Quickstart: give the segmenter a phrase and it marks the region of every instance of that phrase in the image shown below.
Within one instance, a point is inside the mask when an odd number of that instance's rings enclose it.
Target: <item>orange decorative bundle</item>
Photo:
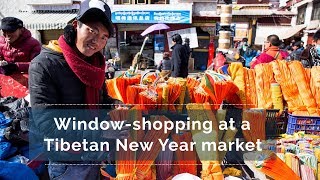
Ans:
[[[313,66],[310,73],[311,73],[310,84],[310,86],[312,94],[314,97],[317,104],[318,114],[320,115],[319,108],[320,110],[320,66]]]
[[[305,71],[300,61],[293,61],[288,65],[292,75],[293,75],[293,79],[294,79],[297,85],[299,93],[305,106],[307,107],[307,111],[308,111],[310,115],[318,115],[317,110],[317,105],[314,97],[311,92],[310,83],[311,82],[307,82],[307,79],[305,75]]]
[[[219,109],[219,108],[225,98],[231,94],[236,94],[239,90],[237,86],[232,82],[230,77],[225,75],[219,74],[215,72],[211,71],[206,71],[206,72],[202,80],[201,84],[204,90],[209,96],[214,104],[212,109]]]
[[[254,69],[250,69],[244,68],[244,72],[246,87],[245,85],[246,99],[246,103],[248,108],[256,108],[257,106],[257,97],[255,81],[255,71]]]
[[[189,94],[190,100],[191,102],[195,102],[194,92],[196,89],[200,84],[200,82],[194,78],[192,78],[188,77],[187,80],[187,87]]]
[[[248,121],[250,124],[250,130],[243,130],[243,134],[246,141],[249,142],[257,142],[258,139],[263,140],[267,139],[266,138],[266,131],[265,127],[266,121],[266,110],[264,109],[249,109],[243,111],[243,121]]]
[[[195,175],[197,175],[197,155],[195,150],[181,151],[179,148],[176,152],[175,150],[175,165],[173,171],[173,176],[183,173],[189,173]],[[182,134],[171,134],[172,139],[179,144],[181,143],[179,142],[185,142],[189,144],[192,142],[192,136],[191,132],[182,132]]]
[[[297,111],[305,111],[306,109],[296,83],[293,77],[294,76],[296,75],[292,74],[291,73],[291,72],[286,61],[281,60],[277,60],[270,63],[272,65],[275,81],[280,84],[283,96],[288,105],[288,108],[290,112]]]
[[[130,85],[129,87],[128,85],[127,92],[127,104],[138,104],[139,102],[139,93],[141,93],[143,91],[147,90],[147,86],[141,85]]]
[[[254,69],[256,74],[255,80],[256,84],[256,91],[258,104],[258,108],[271,109],[273,104],[271,94],[271,84],[274,80],[273,75],[272,65],[269,63],[263,63],[261,64],[256,65]]]
[[[131,85],[138,84],[140,81],[141,75],[137,75],[132,77],[127,77],[123,76],[107,80],[106,81],[106,89],[108,93],[109,96],[115,99],[117,99],[123,102],[123,103],[127,103],[127,87]]]
[[[152,149],[151,151],[139,151],[137,158],[136,171],[136,175],[137,179],[142,180],[147,180],[152,179],[150,171],[151,171],[151,167],[155,160],[161,150],[161,145],[159,141],[161,139],[163,143],[168,137],[171,132],[171,131],[166,132],[165,134],[163,130],[158,130],[152,129],[147,132],[142,141],[143,142],[148,142],[153,144]],[[151,121],[157,120],[164,124],[165,121],[172,121],[164,116],[153,116],[152,118],[151,116]]]

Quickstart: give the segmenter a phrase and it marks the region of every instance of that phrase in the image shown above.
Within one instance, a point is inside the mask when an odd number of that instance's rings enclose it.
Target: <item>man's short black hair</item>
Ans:
[[[295,46],[299,48],[301,48],[302,44],[302,41],[299,41],[295,42],[293,46]]]
[[[313,37],[313,40],[316,41],[320,40],[320,29],[318,30],[317,30]]]
[[[182,36],[181,38],[180,34],[175,34],[171,37],[172,39],[172,41],[177,43],[178,44],[182,44]]]
[[[242,42],[248,42],[248,38],[244,38],[243,37]]]
[[[267,39],[271,44],[273,46],[280,46],[281,42],[278,36],[273,34],[274,35],[269,35],[267,38]]]

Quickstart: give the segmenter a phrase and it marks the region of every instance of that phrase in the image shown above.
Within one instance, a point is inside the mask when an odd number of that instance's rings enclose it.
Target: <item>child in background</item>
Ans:
[[[163,61],[162,59],[158,67],[158,70],[161,72],[160,75],[162,78],[165,77],[164,79],[166,79],[170,77],[171,71],[171,60],[169,56],[169,52],[164,52],[163,57]]]

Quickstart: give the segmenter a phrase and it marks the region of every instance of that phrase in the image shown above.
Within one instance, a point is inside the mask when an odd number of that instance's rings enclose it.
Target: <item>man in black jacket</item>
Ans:
[[[29,70],[29,88],[30,92],[33,117],[32,123],[35,130],[39,132],[41,138],[57,139],[62,138],[69,142],[83,142],[83,140],[108,142],[115,138],[122,139],[128,137],[128,128],[124,128],[116,130],[101,130],[102,128],[98,130],[73,129],[78,120],[72,120],[66,128],[59,129],[57,122],[54,118],[77,117],[82,121],[92,121],[91,117],[95,117],[108,118],[105,116],[101,117],[102,107],[106,110],[106,106],[101,106],[101,104],[113,104],[114,100],[107,96],[105,85],[105,60],[101,53],[113,31],[113,25],[111,21],[111,12],[109,6],[101,0],[86,0],[81,3],[80,12],[74,21],[64,29],[64,35],[60,37],[58,41],[52,41],[46,46],[44,46],[39,56],[32,60]],[[49,162],[48,171],[51,179],[99,179],[99,166],[85,164],[100,164],[99,161],[93,163],[93,160],[99,160],[99,153],[83,152],[87,150],[76,152],[69,151],[49,154]],[[53,143],[55,147],[62,147],[57,143]],[[104,159],[108,156],[103,154]],[[69,164],[82,164],[80,165],[71,165]],[[44,142],[48,146],[49,143]]]
[[[172,64],[171,71],[172,69],[171,77],[179,77],[186,78],[188,75],[188,59],[189,61],[188,53],[186,47],[182,45],[182,39],[180,35],[178,34],[174,34],[172,37],[172,41],[174,45],[170,48],[173,49],[172,54]]]

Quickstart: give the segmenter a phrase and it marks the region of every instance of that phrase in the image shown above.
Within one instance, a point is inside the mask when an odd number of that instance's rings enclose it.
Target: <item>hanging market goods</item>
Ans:
[[[271,109],[272,107],[271,88],[271,84],[274,80],[273,76],[272,65],[268,63],[263,63],[256,66],[255,65],[256,79],[256,90],[258,102],[258,108]]]
[[[271,94],[273,105],[273,109],[279,109],[281,113],[282,112],[284,108],[283,102],[281,89],[279,84],[277,83],[271,83]]]
[[[313,177],[318,176],[317,171],[319,167],[317,163],[320,159],[316,156],[319,154],[318,150],[320,143],[320,137],[315,135],[304,134],[304,132],[299,132],[291,135],[284,134],[282,139],[280,139],[274,142],[274,146],[277,146],[277,148],[271,148],[280,153],[276,155],[292,169],[294,173],[302,179]]]
[[[261,180],[267,180],[266,175],[260,171],[260,170],[256,168],[255,163],[252,159],[252,157],[256,157],[258,154],[258,152],[248,152],[250,153],[246,153],[243,155],[244,161],[244,162],[250,170],[254,173],[254,177]]]
[[[110,79],[106,80],[106,88],[109,96],[115,99],[117,99],[123,102],[123,103],[127,103],[127,87],[130,85],[138,84],[140,81],[141,75],[137,75],[132,77],[125,77],[123,74],[123,76],[112,79]]]
[[[306,108],[299,93],[297,85],[293,77],[297,75],[292,75],[288,66],[288,62],[280,60],[277,60],[270,63],[272,66],[275,80],[280,84],[284,98],[288,105],[288,108],[289,112],[299,111],[303,111],[307,109]]]
[[[219,156],[218,151],[205,151],[202,147],[202,142],[213,142],[218,143],[218,125],[214,115],[211,109],[210,104],[206,103],[207,104],[188,104],[187,107],[189,117],[191,121],[197,121],[201,122],[210,121],[213,123],[213,130],[209,133],[204,133],[203,131],[194,129],[195,130],[191,130],[194,143],[196,142],[195,146],[200,160],[202,164],[202,170],[201,175],[204,180],[220,179],[224,179],[218,158]]]
[[[174,111],[176,110],[175,105],[174,107],[175,102],[179,101],[178,104],[183,104],[184,102],[184,95],[182,100],[179,98],[181,98],[181,94],[185,94],[186,88],[184,82],[178,81],[180,80],[169,79],[167,85],[164,85],[168,90],[167,89],[168,93],[167,100],[168,104],[166,108],[164,109],[168,109],[170,111]],[[166,100],[166,97],[163,96],[167,94],[162,94],[164,100]],[[162,106],[166,106],[165,103],[161,102],[165,105]],[[161,84],[159,86],[161,89]],[[162,90],[166,90],[165,88]]]
[[[139,103],[142,109],[147,110],[157,109],[158,99],[158,94],[155,88],[153,87],[151,88],[146,89],[148,90],[143,91],[138,95],[139,101]]]
[[[227,110],[223,109],[218,109],[216,112],[216,116],[215,116],[218,123],[219,125],[221,121],[225,121],[226,117]],[[221,141],[224,134],[224,130],[220,130],[220,128],[218,132],[218,137],[219,141]]]
[[[159,153],[161,149],[161,145],[159,141],[161,139],[163,143],[168,137],[171,131],[169,129],[168,133],[164,133],[164,132],[160,130],[150,129],[146,134],[143,140],[141,141],[146,142],[153,142],[153,144],[152,151],[140,151],[137,156],[136,175],[137,179],[141,180],[145,179],[147,180],[151,178],[149,177],[148,179],[148,174],[152,165]],[[166,121],[172,121],[164,116],[152,116],[150,121],[157,120],[163,123]]]
[[[300,179],[305,180],[316,180],[316,177],[312,169],[309,167],[305,165],[301,165],[301,174],[302,178]]]
[[[157,179],[167,179],[173,176],[173,158],[174,152],[169,149],[167,144],[165,151],[161,151],[158,156],[156,160],[155,159],[156,169],[156,175]]]
[[[301,63],[297,61],[292,61],[288,66],[295,81],[297,85],[299,92],[299,93],[302,98],[303,103],[305,104],[310,115],[318,115],[317,112],[317,107],[315,99],[311,93],[310,84],[311,83],[307,82],[305,75],[305,71]]]
[[[246,86],[245,81],[244,72],[242,63],[238,62],[234,63],[231,63],[228,69],[229,75],[230,73],[231,78],[236,86],[240,89],[239,90],[237,93],[237,94],[240,98],[243,108],[246,108],[246,94],[245,90],[246,90],[245,84]]]
[[[298,153],[297,156],[301,162],[301,168],[302,170],[302,165],[305,165],[309,167],[312,171],[313,177],[317,172],[317,159],[313,153],[301,152],[302,153]],[[301,149],[303,149],[302,147]]]
[[[138,96],[139,94],[140,93],[146,90],[147,90],[147,86],[143,85],[131,85],[129,86],[128,86],[126,94],[127,98],[127,103],[130,104],[138,104],[139,102]]]
[[[250,124],[250,130],[243,130],[243,134],[246,141],[249,142],[257,142],[258,139],[265,140],[266,138],[266,128],[265,130],[266,122],[266,110],[264,109],[248,109],[243,111],[243,115],[242,117],[243,121],[248,121]]]
[[[134,175],[135,163],[135,152],[129,150],[129,151],[123,150],[125,149],[120,149],[120,150],[116,152],[116,158],[118,159],[116,162],[116,171],[117,175],[116,179],[119,180],[130,180],[134,178],[135,174]],[[109,113],[110,116],[113,121],[121,121],[128,120],[130,116],[128,115],[131,114],[131,118],[134,114],[133,110],[129,110],[125,108],[120,108],[114,110]],[[130,143],[134,140],[136,136],[135,136],[133,131],[131,131],[129,138],[126,140]]]
[[[191,102],[195,102],[194,92],[200,84],[200,82],[194,78],[192,78],[188,77],[187,80],[187,88],[189,96]]]
[[[234,141],[235,136],[238,131],[236,128],[234,130],[229,128],[228,129],[225,133],[221,141],[221,142],[225,142],[226,144],[230,144],[229,143]],[[219,160],[222,161],[223,161],[224,158],[227,152],[228,151],[219,151]]]
[[[268,151],[263,151],[265,152],[261,152],[259,156],[258,154],[257,161],[256,159],[255,164],[256,168],[268,176],[276,180],[290,179],[291,180],[300,180],[300,178],[284,163],[275,153]]]
[[[289,167],[290,167],[297,176],[301,177],[300,172],[300,164],[299,159],[295,154],[291,153],[285,153],[284,156],[284,161],[288,166]]]
[[[255,70],[253,69],[242,68],[244,69],[244,75],[246,86],[245,84],[246,100],[247,108],[257,108],[257,101],[255,79]]]
[[[176,152],[175,150],[175,159],[174,163],[175,165],[173,168],[173,175],[177,175],[183,173],[189,173],[195,175],[197,175],[197,155],[195,150],[181,151],[180,147]],[[189,132],[183,131],[182,133],[176,134],[172,133],[171,136],[173,140],[174,141],[179,144],[182,142],[187,142],[189,145],[192,141],[192,136],[191,132]]]
[[[194,101],[191,102],[198,103],[202,104],[200,103],[210,102],[209,100],[210,98],[208,94],[207,94],[202,86],[198,86],[193,93]]]
[[[211,100],[214,104],[212,109],[218,109],[227,96],[231,94],[235,94],[238,90],[237,86],[232,82],[230,77],[229,76],[220,74],[210,70],[207,70],[204,75],[200,84],[204,90],[209,96]]]
[[[183,108],[183,106],[185,99],[187,88],[187,80],[183,78],[169,78],[168,83],[171,84],[179,84],[180,86],[180,94],[177,100],[176,110],[181,113]]]
[[[320,108],[320,66],[313,66],[311,69],[310,75],[311,73],[310,84],[311,91],[313,95],[313,97],[314,97],[317,104],[318,112],[319,116],[320,114],[319,110]]]

